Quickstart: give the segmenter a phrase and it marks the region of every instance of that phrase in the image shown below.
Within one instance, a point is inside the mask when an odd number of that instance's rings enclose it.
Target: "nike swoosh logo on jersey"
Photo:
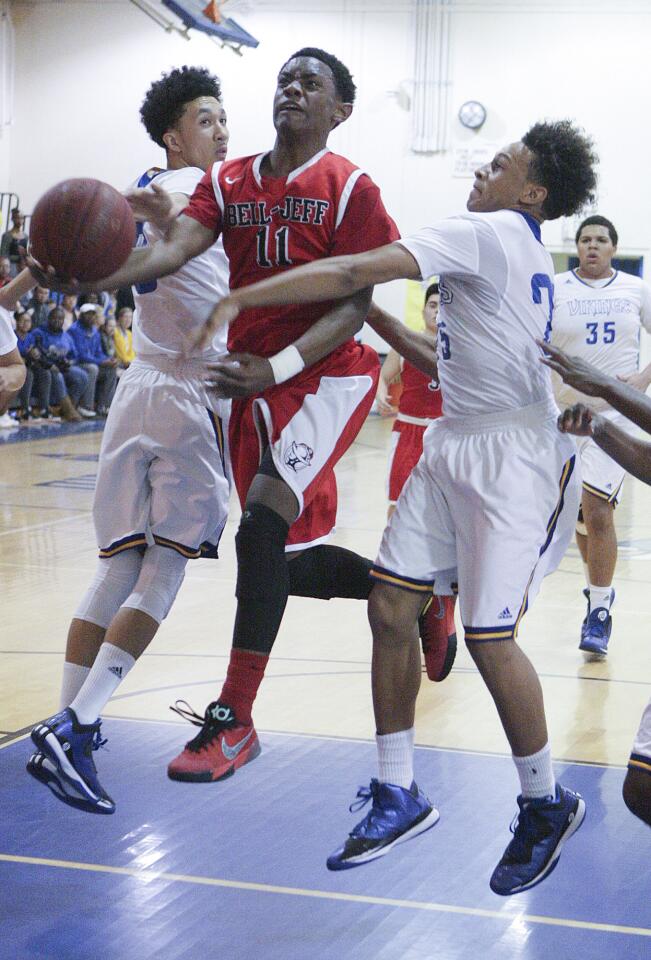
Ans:
[[[242,179],[242,176],[235,178],[230,178],[230,177],[226,175],[225,178],[226,183],[230,185]]]
[[[246,745],[253,735],[254,730],[251,730],[247,735],[238,742],[232,746],[229,745],[223,737],[221,744],[223,753],[226,759],[231,761],[235,760],[239,754]]]

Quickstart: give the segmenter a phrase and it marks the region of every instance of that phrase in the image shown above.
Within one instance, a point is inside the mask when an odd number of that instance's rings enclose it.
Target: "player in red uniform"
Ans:
[[[396,350],[390,349],[381,370],[377,396],[378,408],[381,413],[394,413],[395,409],[389,404],[388,385],[399,376],[402,386],[396,420],[393,427],[388,473],[389,519],[393,512],[402,488],[423,452],[423,438],[428,425],[442,415],[442,399],[438,381],[403,359]],[[457,641],[454,617],[455,597],[434,595],[429,602],[427,619],[420,626],[421,641],[427,675],[431,680],[440,681],[450,673],[456,655]],[[437,334],[437,319],[440,300],[439,284],[435,282],[429,285],[425,293],[422,315],[425,325],[424,335],[435,343]],[[394,320],[373,304],[368,318],[370,323]]]
[[[374,397],[380,365],[373,350],[352,340],[367,314],[371,290],[335,304],[245,312],[229,330],[230,358],[212,366],[212,379],[220,393],[234,398],[229,434],[234,478],[244,510],[236,539],[238,604],[230,665],[220,698],[207,707],[204,718],[189,714],[201,730],[168,769],[171,778],[195,781],[222,779],[260,752],[250,713],[290,593],[305,596],[366,598],[370,591],[370,561],[342,548],[322,543],[333,529],[336,515],[336,487],[333,468],[360,430]],[[317,258],[368,250],[394,240],[399,233],[384,208],[377,185],[350,162],[327,151],[328,133],[351,114],[355,90],[349,70],[329,53],[307,47],[292,56],[280,71],[274,102],[275,145],[270,152],[209,168],[184,213],[171,224],[166,238],[151,247],[135,250],[124,267],[101,284],[107,288],[143,283],[174,272],[221,236],[230,262],[231,290]]]

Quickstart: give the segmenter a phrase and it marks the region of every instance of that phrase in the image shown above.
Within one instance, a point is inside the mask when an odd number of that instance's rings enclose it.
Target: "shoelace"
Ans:
[[[370,787],[360,787],[356,795],[356,799],[350,804],[349,809],[350,812],[357,812],[363,808],[375,795],[377,790],[372,783]]]
[[[199,752],[215,740],[223,730],[228,728],[229,724],[217,720],[209,714],[210,706],[206,708],[204,718],[197,714],[185,700],[177,700],[170,709],[195,726],[200,728],[199,733],[191,740],[186,743],[186,748],[192,752]]]
[[[509,829],[515,838],[509,846],[509,855],[518,861],[526,862],[530,860],[532,847],[549,833],[549,824],[543,815],[532,805],[527,805],[514,817]]]

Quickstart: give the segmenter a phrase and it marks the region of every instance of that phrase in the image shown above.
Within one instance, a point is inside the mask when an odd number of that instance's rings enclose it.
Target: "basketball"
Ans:
[[[130,206],[124,197],[109,184],[90,178],[77,178],[63,181],[48,190],[37,203],[32,216],[30,228],[30,252],[45,267],[52,266],[59,278],[92,281],[109,276],[124,263],[135,243],[135,222]]]

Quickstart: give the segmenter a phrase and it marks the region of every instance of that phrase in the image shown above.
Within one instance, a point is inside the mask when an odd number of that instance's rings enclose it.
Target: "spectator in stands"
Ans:
[[[54,305],[50,297],[50,291],[46,288],[40,286],[36,286],[33,291],[32,297],[27,306],[27,310],[32,318],[32,328],[34,329],[47,326],[49,314]]]
[[[64,294],[59,305],[64,312],[64,323],[63,328],[64,332],[67,332],[74,322],[78,319],[77,298],[75,294]]]
[[[0,256],[7,256],[11,264],[11,276],[15,276],[24,265],[24,257],[21,250],[27,248],[28,236],[24,228],[25,217],[18,207],[12,209],[11,213],[12,227],[2,235],[0,242]]]
[[[81,419],[80,413],[75,409],[87,388],[89,376],[80,362],[75,343],[69,332],[63,332],[64,312],[60,307],[53,307],[50,312],[46,326],[33,330],[33,346],[39,349],[38,368],[42,371],[41,388],[41,414],[45,416],[50,407],[59,408],[63,419],[77,421]],[[35,376],[40,378],[40,372],[35,371]]]
[[[97,328],[98,305],[86,301],[81,307],[79,319],[70,328],[67,335],[72,338],[75,346],[78,362],[88,375],[88,382],[79,402],[78,411],[84,417],[91,418],[96,416],[96,411],[105,411],[115,390],[117,361],[115,357],[109,358],[102,348],[100,334]]]
[[[34,388],[34,374],[40,358],[40,351],[34,344],[34,336],[31,329],[32,324],[31,316],[24,311],[15,315],[17,346],[26,368],[26,379],[18,395],[19,408],[18,417],[20,421],[34,420],[34,415],[31,406],[31,399]]]
[[[114,335],[114,339],[118,364],[117,375],[119,377],[135,358],[135,352],[133,348],[132,333],[131,329],[133,314],[133,310],[125,306],[118,310],[117,317],[117,326]]]
[[[18,426],[17,422],[11,417],[8,411],[10,402],[23,385],[26,373],[23,361],[18,350],[16,338],[11,322],[11,315],[6,308],[0,307],[0,429],[13,428]]]

